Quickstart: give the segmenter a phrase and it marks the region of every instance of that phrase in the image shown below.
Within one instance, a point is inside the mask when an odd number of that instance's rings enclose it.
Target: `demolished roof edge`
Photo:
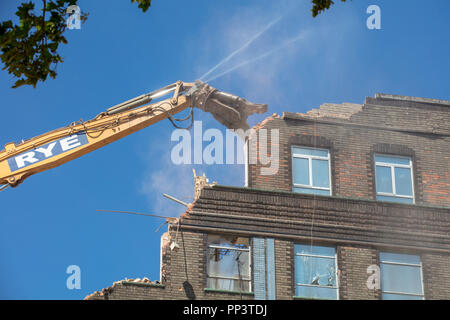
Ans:
[[[412,96],[408,96],[391,94],[379,93],[375,93],[374,98],[375,99],[383,100],[387,100],[404,101],[421,103],[430,104],[449,106],[450,106],[450,100],[446,100],[429,98],[418,97]]]

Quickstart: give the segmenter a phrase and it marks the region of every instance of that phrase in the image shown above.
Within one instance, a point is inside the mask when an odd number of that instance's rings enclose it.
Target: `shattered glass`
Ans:
[[[251,290],[250,261],[250,250],[247,238],[232,237],[228,238],[214,235],[208,235],[207,266],[208,275],[207,280],[207,288],[224,290],[249,292]]]
[[[296,290],[295,295],[301,297],[325,299],[337,299],[336,263],[335,256],[335,248],[331,247],[315,246],[295,244],[295,274]]]

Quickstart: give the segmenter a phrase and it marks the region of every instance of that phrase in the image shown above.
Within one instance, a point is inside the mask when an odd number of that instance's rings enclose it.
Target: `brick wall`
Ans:
[[[107,299],[111,300],[120,299],[147,299],[151,300],[158,299],[174,299],[181,300],[188,299],[192,300],[197,299],[212,299],[217,300],[224,299],[228,300],[253,299],[253,294],[244,293],[242,296],[238,293],[223,292],[211,290],[205,290],[206,286],[206,243],[207,235],[203,233],[197,232],[179,231],[177,238],[176,231],[172,229],[171,236],[173,240],[176,237],[179,247],[177,251],[172,251],[167,246],[163,259],[166,271],[166,278],[160,285],[143,283],[123,282],[116,283],[112,286],[94,294],[87,298],[91,300]]]
[[[119,282],[101,292],[90,295],[90,299],[254,299],[253,295],[206,290],[206,259],[207,233],[225,233],[250,237],[271,237],[275,239],[275,274],[277,299],[293,300],[295,284],[294,243],[313,239],[337,248],[339,292],[340,299],[381,299],[380,290],[367,289],[367,266],[379,265],[378,250],[394,251],[401,247],[406,247],[422,257],[425,299],[450,299],[450,274],[446,271],[450,264],[449,233],[449,209],[429,206],[450,206],[450,126],[450,106],[437,102],[376,98],[367,98],[364,106],[345,104],[346,111],[339,115],[340,105],[326,105],[305,115],[285,114],[283,118],[271,117],[262,122],[260,129],[279,129],[279,169],[276,175],[260,175],[260,164],[248,165],[248,183],[250,188],[206,187],[182,224],[178,234],[172,228],[170,236],[180,245],[178,251],[171,251],[167,242],[163,249],[164,280],[161,285]],[[416,206],[368,201],[375,199],[373,153],[386,153],[409,156],[413,162]],[[291,145],[326,148],[330,150],[333,195],[341,198],[319,197],[292,193]],[[269,150],[271,143],[269,134]]]
[[[206,234],[184,231],[179,233],[178,243],[180,247],[177,252],[172,251],[167,253],[165,259],[167,266],[167,276],[166,281],[159,285],[153,284],[121,282],[116,283],[111,287],[88,297],[92,300],[141,299],[157,300],[162,299],[183,299],[241,300],[253,299],[253,294],[245,293],[241,295],[235,292],[223,292],[205,289],[206,285]],[[337,243],[326,244],[337,248],[337,252],[339,291],[339,300],[374,300],[381,299],[381,291],[368,288],[366,284],[369,276],[366,269],[371,265],[379,265],[378,250],[372,247],[341,245]],[[423,270],[425,299],[450,299],[450,275],[447,271],[450,261],[450,254],[428,253],[415,253],[421,255]],[[294,244],[299,242],[282,239],[275,239],[275,263],[276,297],[282,300],[292,300],[294,296],[295,286]]]
[[[276,289],[277,299],[286,300],[292,300],[294,293],[294,254],[293,243],[289,241],[276,239],[275,242],[275,265],[276,285]]]
[[[333,195],[347,197],[366,199],[375,199],[375,191],[373,154],[377,152],[408,156],[413,159],[413,166],[416,203],[450,207],[450,147],[450,106],[441,106],[433,104],[392,101],[368,98],[363,108],[348,119],[327,117],[324,113],[320,118],[309,115],[285,114],[283,118],[273,118],[265,122],[261,129],[279,129],[279,148],[280,156],[278,173],[274,175],[261,175],[262,165],[258,164],[249,164],[248,177],[249,187],[273,190],[292,191],[291,145],[326,148],[330,150],[332,175],[332,185]],[[268,139],[268,150],[271,150],[270,133]]]
[[[449,271],[450,261],[450,254],[438,254],[424,253],[421,257],[423,268],[423,278],[425,295],[426,299],[443,299],[447,300],[450,299],[450,275]]]
[[[338,246],[337,250],[338,258],[338,275],[340,288],[339,293],[339,298],[343,300],[373,300],[380,299],[380,290],[369,289],[367,286],[367,280],[370,275],[367,271],[367,268],[372,265],[379,265],[378,260],[378,250],[361,247]]]

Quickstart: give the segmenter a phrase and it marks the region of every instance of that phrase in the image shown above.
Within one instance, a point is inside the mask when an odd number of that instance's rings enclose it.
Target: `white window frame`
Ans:
[[[250,239],[248,239],[249,241],[248,248],[236,248],[224,246],[216,245],[208,243],[207,246],[207,262],[206,260],[207,266],[207,275],[206,273],[207,278],[215,279],[234,280],[240,281],[240,280],[244,281],[248,281],[249,283],[249,291],[244,291],[244,290],[241,292],[252,292],[252,275],[251,271],[252,259],[252,252],[250,243]],[[238,251],[248,252],[249,256],[249,269],[248,271],[249,277],[245,277],[241,276],[241,280],[239,277],[216,276],[211,276],[209,273],[209,251],[211,248],[216,249],[220,249]],[[214,289],[215,288],[211,288],[207,287],[210,289]],[[220,290],[222,289],[218,289],[216,290]]]
[[[329,195],[332,195],[332,188],[331,169],[330,152],[328,149],[318,148],[299,146],[296,145],[291,147],[292,158],[302,158],[308,160],[309,180],[309,185],[297,184],[292,181],[293,187],[304,188],[329,191]],[[312,159],[323,160],[327,160],[328,162],[329,184],[329,188],[323,187],[317,187],[312,185],[313,180],[312,169]],[[314,150],[325,151],[327,152],[327,157],[320,156],[308,155],[303,154],[294,152],[294,148],[298,148]],[[292,174],[292,180],[295,175]]]
[[[376,195],[392,197],[393,198],[403,198],[412,199],[414,205],[415,201],[415,192],[413,168],[412,163],[412,157],[394,155],[388,154],[378,154],[378,153],[374,155],[375,171],[375,183],[376,185],[377,166],[387,167],[390,168],[391,174],[392,193],[382,192],[376,191]],[[404,195],[397,194],[396,190],[395,181],[395,168],[405,168],[410,169],[410,174],[412,190],[412,196]],[[391,157],[410,160],[408,165],[396,164],[378,161],[375,158],[377,156],[384,157]],[[376,187],[377,189],[377,184]]]
[[[337,258],[337,251],[335,247],[331,247],[335,249],[335,253],[333,258],[333,256],[328,256],[313,254],[295,253],[295,256],[315,257],[318,258],[333,259],[334,261],[334,270],[336,282],[336,285],[334,286],[314,285],[297,283],[295,280],[295,286],[312,287],[325,288],[336,289],[337,297],[336,295],[336,300],[339,300],[339,294],[340,296],[339,289],[339,280],[337,270],[338,263]],[[294,262],[294,267],[295,269],[296,265]],[[294,274],[295,276],[295,271]],[[307,298],[309,297],[304,297]]]
[[[384,288],[381,288],[382,293],[401,295],[407,296],[411,296],[422,297],[423,300],[425,300],[424,286],[423,275],[423,266],[421,258],[419,264],[407,263],[402,263],[386,260],[382,261],[380,257],[380,267],[382,265],[381,264],[396,265],[404,266],[417,267],[420,269],[420,278],[422,294],[404,293],[406,292],[388,291],[382,289]],[[385,253],[392,253],[390,252],[382,252]],[[382,273],[380,277],[383,277]]]

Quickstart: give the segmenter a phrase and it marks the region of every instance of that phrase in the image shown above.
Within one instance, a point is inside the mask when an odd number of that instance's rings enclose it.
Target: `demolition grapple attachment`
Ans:
[[[192,106],[212,114],[214,118],[229,129],[250,129],[247,120],[248,116],[257,113],[261,114],[267,112],[267,104],[257,104],[249,102],[241,97],[220,91],[199,80],[198,79],[186,93],[186,97],[190,97]]]

